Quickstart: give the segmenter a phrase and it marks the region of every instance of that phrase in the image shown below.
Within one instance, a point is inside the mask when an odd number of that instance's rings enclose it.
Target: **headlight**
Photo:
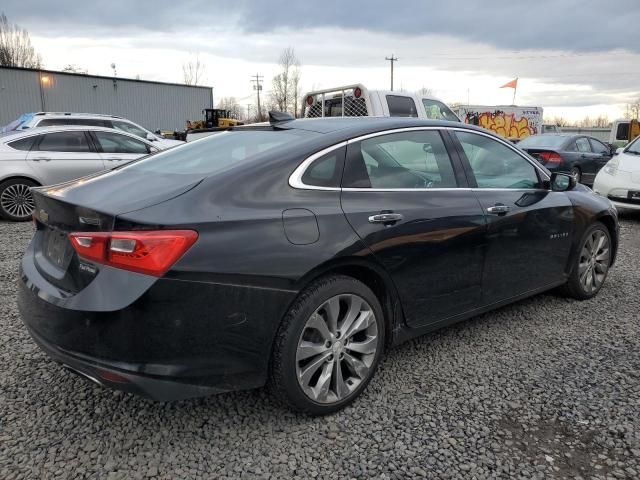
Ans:
[[[618,162],[614,160],[612,160],[607,163],[603,169],[604,172],[612,176],[615,176],[617,172],[618,168]]]

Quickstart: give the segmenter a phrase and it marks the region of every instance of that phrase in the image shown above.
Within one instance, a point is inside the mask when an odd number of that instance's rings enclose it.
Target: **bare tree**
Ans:
[[[185,85],[199,85],[204,81],[206,70],[205,66],[201,62],[198,55],[196,55],[195,58],[183,63],[182,67],[183,71],[183,77]]]
[[[552,123],[559,127],[565,127],[570,125],[570,122],[565,119],[564,117],[560,116],[555,116],[551,122]]]
[[[300,69],[301,65],[300,61],[296,56],[293,48],[289,47],[282,51],[279,60],[280,72],[272,79],[271,103],[276,110],[296,114],[298,100],[301,94],[300,89],[300,78],[301,74]]]
[[[432,97],[433,95],[433,91],[431,88],[425,87],[423,85],[423,87],[419,89],[416,93],[417,95],[425,97]]]
[[[231,118],[236,119],[241,119],[243,115],[243,110],[235,97],[224,97],[219,100],[218,104],[218,108],[228,110]]]
[[[640,121],[640,98],[632,102],[627,104],[625,110],[625,118],[630,119],[639,119]]]
[[[36,52],[31,42],[30,36],[26,29],[21,28],[16,24],[10,24],[5,14],[3,12],[0,16],[0,66],[20,67],[29,68],[42,68],[42,61],[40,55]]]

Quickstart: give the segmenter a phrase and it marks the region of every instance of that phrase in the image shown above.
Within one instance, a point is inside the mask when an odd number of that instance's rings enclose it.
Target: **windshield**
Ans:
[[[18,129],[22,124],[28,121],[33,117],[34,113],[28,113],[22,115],[17,119],[5,126],[0,129],[1,133],[14,131]]]
[[[636,155],[640,155],[640,137],[638,137],[623,151],[626,153],[634,154]]]
[[[216,135],[209,136],[193,142],[167,150],[127,165],[122,169],[142,172],[197,176],[208,176],[225,171],[250,160],[262,153],[280,148],[289,147],[318,134],[314,132],[298,130],[251,130],[247,129],[223,132]]]
[[[521,148],[560,148],[567,141],[567,137],[563,136],[551,135],[534,135],[526,138],[520,141],[518,145]]]
[[[422,100],[426,113],[427,118],[432,119],[441,120],[445,120],[458,122],[460,121],[456,115],[443,103],[437,100],[424,98]]]

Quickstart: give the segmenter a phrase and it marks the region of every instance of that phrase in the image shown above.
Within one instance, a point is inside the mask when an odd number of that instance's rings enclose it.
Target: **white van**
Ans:
[[[305,118],[337,117],[381,116],[388,117],[412,117],[460,122],[460,120],[445,103],[433,97],[398,91],[368,90],[362,83],[340,87],[314,91],[306,93],[303,97],[301,116]]]

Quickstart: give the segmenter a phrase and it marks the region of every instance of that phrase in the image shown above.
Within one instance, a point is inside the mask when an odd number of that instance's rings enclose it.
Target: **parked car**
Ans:
[[[640,137],[638,137],[624,149],[620,148],[617,153],[605,166],[597,175],[593,187],[595,192],[608,198],[618,209],[636,210],[640,210]]]
[[[528,137],[519,142],[518,146],[542,163],[549,171],[570,173],[578,183],[592,184],[598,171],[610,160],[616,150],[593,137],[571,134],[543,134]]]
[[[54,360],[94,382],[165,401],[268,384],[275,394],[294,409],[320,415],[340,409],[359,396],[373,376],[384,350],[407,339],[558,286],[577,300],[591,298],[600,290],[617,253],[619,235],[616,211],[612,204],[564,174],[552,173],[512,144],[478,127],[451,122],[385,118],[279,120],[270,125],[239,127],[129,164],[106,173],[56,186],[34,189],[36,231],[21,263],[18,304],[23,320],[34,339]]]
[[[109,128],[135,135],[148,141],[156,143],[159,149],[165,149],[185,143],[183,141],[164,138],[163,136],[155,134],[128,119],[113,115],[108,115],[88,113],[54,112],[38,112],[22,115],[20,123],[14,122],[7,127],[8,132],[13,125],[13,130],[22,130],[30,128],[50,126],[62,126],[73,125],[92,126]]]
[[[56,184],[115,167],[146,155],[159,151],[165,145],[158,142],[150,142],[131,134],[101,127],[61,126],[38,128],[11,132],[0,135],[0,216],[11,221],[24,221],[30,219],[35,205],[29,188],[37,186]]]

